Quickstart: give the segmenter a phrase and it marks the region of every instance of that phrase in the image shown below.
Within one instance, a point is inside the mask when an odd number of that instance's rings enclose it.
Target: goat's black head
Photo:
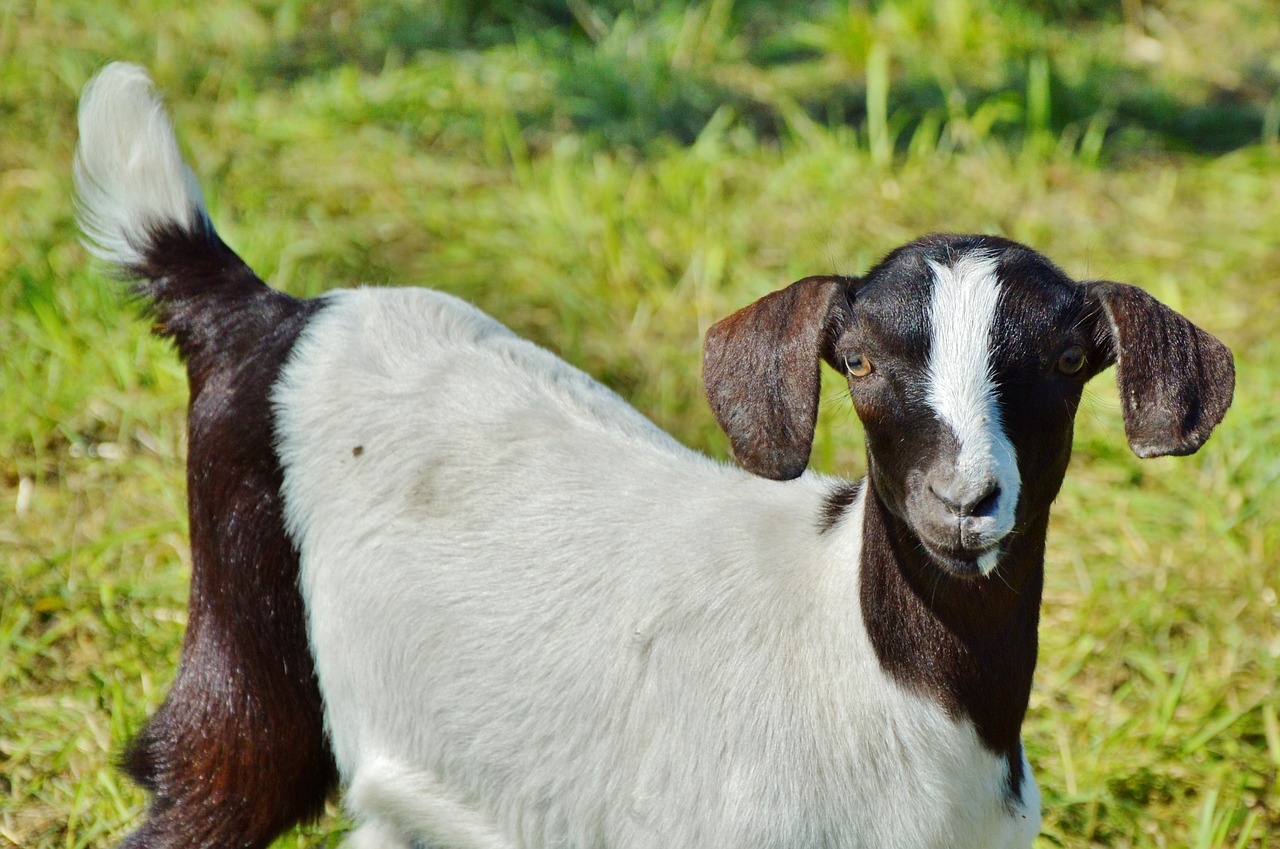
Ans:
[[[704,370],[710,404],[742,464],[756,474],[777,479],[796,478],[807,465],[815,424],[822,359],[847,375],[854,406],[865,427],[872,485],[889,510],[909,527],[935,561],[954,575],[988,574],[998,564],[1004,540],[1025,523],[1044,518],[1062,480],[1070,454],[1073,420],[1085,381],[1117,362],[1126,430],[1132,449],[1142,457],[1195,452],[1226,413],[1234,388],[1232,355],[1221,343],[1139,289],[1110,282],[1074,282],[1043,256],[1019,244],[995,237],[934,235],[896,249],[862,278],[810,277],[770,295],[718,323],[708,332]]]

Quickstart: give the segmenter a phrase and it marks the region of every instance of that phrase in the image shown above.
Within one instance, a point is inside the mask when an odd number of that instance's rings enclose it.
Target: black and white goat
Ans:
[[[1117,363],[1128,441],[1141,457],[1195,452],[1227,411],[1234,385],[1233,357],[1219,342],[1133,286],[1072,280],[1034,250],[995,237],[932,235],[895,250],[863,277],[808,277],[724,319],[707,334],[704,380],[712,406],[745,470],[716,463],[682,447],[603,386],[454,297],[423,289],[354,289],[303,302],[269,289],[217,236],[145,72],[116,63],[84,90],[76,168],[82,225],[94,251],[132,276],[188,365],[190,384],[188,483],[193,573],[186,645],[170,696],[126,753],[127,770],[155,795],[146,821],[126,843],[135,847],[257,847],[318,809],[337,784],[357,825],[350,847],[764,849],[768,847],[1029,847],[1039,828],[1039,796],[1018,740],[1035,666],[1046,525],[1070,455],[1073,417],[1086,379]],[[823,360],[845,373],[868,443],[869,477],[853,484],[806,473]]]

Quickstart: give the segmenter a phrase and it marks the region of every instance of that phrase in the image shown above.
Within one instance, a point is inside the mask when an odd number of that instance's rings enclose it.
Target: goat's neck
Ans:
[[[882,667],[902,684],[939,701],[950,714],[972,719],[985,746],[999,754],[1020,757],[1019,730],[1027,707],[1037,652],[1037,630],[1043,579],[1043,560],[1047,515],[1011,538],[997,571],[986,577],[966,579],[953,577],[932,561],[910,529],[884,506],[868,478],[865,502],[859,602],[870,638]]]

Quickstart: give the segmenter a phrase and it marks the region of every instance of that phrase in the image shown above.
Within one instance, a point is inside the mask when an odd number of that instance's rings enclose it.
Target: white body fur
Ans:
[[[1010,810],[1006,762],[983,747],[970,721],[950,718],[937,703],[901,688],[882,671],[869,641],[858,604],[861,501],[826,534],[817,527],[828,485],[812,474],[781,484],[712,462],[678,445],[609,390],[455,298],[422,289],[335,292],[301,337],[276,393],[287,524],[301,552],[303,594],[331,740],[358,829],[352,846],[587,847],[690,849],[829,846],[899,849],[1028,847],[1039,830],[1039,796],[1025,762],[1018,810]]]

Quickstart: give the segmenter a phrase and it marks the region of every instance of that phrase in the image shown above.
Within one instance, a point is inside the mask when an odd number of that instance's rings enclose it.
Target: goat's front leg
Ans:
[[[364,760],[357,769],[345,799],[345,806],[361,824],[344,845],[344,849],[406,849],[413,846],[445,846],[457,849],[516,849],[484,814],[467,805],[430,770],[411,766],[398,759],[385,756],[374,756]]]

